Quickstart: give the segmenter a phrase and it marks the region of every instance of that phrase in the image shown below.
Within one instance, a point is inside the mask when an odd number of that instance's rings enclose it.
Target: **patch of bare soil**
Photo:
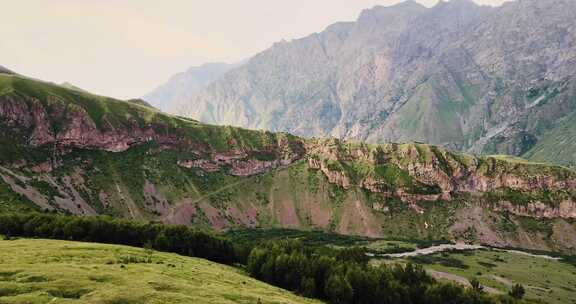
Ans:
[[[514,284],[511,280],[501,277],[495,275],[491,276],[498,282],[509,287],[513,286]]]
[[[469,280],[463,277],[454,274],[443,272],[432,270],[428,270],[429,274],[436,279],[441,280],[448,280],[456,283],[466,287],[471,287]],[[483,290],[489,293],[494,294],[503,294],[503,292],[497,289],[486,286],[483,286]]]

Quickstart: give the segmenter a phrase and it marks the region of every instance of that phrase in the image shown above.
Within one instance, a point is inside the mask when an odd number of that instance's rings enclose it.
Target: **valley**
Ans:
[[[555,254],[550,257],[544,252],[535,252],[490,248],[479,246],[454,245],[439,241],[426,241],[405,239],[374,239],[350,236],[344,236],[316,231],[277,230],[241,230],[228,232],[227,236],[235,242],[264,242],[272,240],[287,239],[298,240],[311,247],[322,247],[326,250],[335,250],[343,248],[361,247],[366,249],[373,265],[386,265],[391,266],[399,264],[415,263],[423,266],[429,274],[441,281],[457,283],[469,287],[472,279],[479,279],[486,292],[494,294],[506,294],[514,284],[522,284],[527,290],[526,299],[540,300],[546,303],[574,303],[574,285],[576,281],[576,264],[573,256],[563,256]],[[449,247],[460,248],[434,253],[430,253],[434,247]],[[417,252],[422,254],[406,257]]]
[[[311,1],[173,1],[169,4],[120,0],[112,2],[54,0],[46,3],[23,0],[7,4],[0,70],[0,304],[158,304],[163,303],[350,304],[576,304],[576,0],[423,0]],[[375,5],[353,16],[360,6]]]

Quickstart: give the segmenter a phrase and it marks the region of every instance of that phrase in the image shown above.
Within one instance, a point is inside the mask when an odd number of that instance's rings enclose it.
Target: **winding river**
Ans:
[[[434,246],[426,248],[418,249],[414,251],[402,253],[386,254],[376,254],[368,253],[366,254],[372,257],[381,256],[381,257],[402,258],[412,257],[419,256],[430,255],[441,252],[454,250],[461,251],[471,251],[476,250],[489,249],[516,254],[526,255],[528,256],[547,259],[550,260],[561,260],[561,258],[544,255],[534,254],[526,252],[516,250],[512,250],[492,248],[487,247],[480,245],[458,244],[441,244],[443,245]]]

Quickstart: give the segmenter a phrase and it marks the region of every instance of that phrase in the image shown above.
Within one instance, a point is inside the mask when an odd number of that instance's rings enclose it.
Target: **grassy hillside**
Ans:
[[[237,269],[200,259],[184,257],[173,254],[150,252],[138,248],[110,245],[61,241],[35,240],[20,239],[9,241],[0,241],[0,304],[71,303],[117,304],[144,303],[305,303],[316,303],[316,301],[305,299],[253,279]]]
[[[507,292],[514,284],[519,283],[526,287],[527,292],[526,299],[540,300],[551,304],[576,303],[575,294],[576,296],[576,269],[574,265],[554,260],[517,253],[482,250],[472,252],[440,254],[415,259],[411,261],[419,262],[432,272],[438,278],[442,278],[453,281],[479,279],[482,284],[503,293]],[[444,275],[447,273],[452,275]]]
[[[16,75],[0,74],[0,104],[15,99],[26,103],[30,109],[33,105],[33,100],[38,100],[45,109],[51,120],[49,124],[53,133],[58,133],[66,122],[75,115],[80,115],[79,108],[84,109],[99,130],[120,129],[125,129],[137,127],[142,128],[149,126],[162,128],[158,131],[166,134],[177,133],[183,139],[193,140],[195,144],[208,146],[215,151],[227,151],[232,148],[261,149],[275,143],[279,137],[285,136],[292,140],[296,137],[284,134],[276,134],[260,131],[251,131],[239,128],[215,126],[202,124],[194,120],[166,114],[148,106],[132,101],[123,101],[72,89],[51,83],[39,81]],[[8,136],[14,134],[3,134],[3,140],[19,138]]]
[[[555,128],[544,134],[541,139],[535,146],[524,155],[527,158],[533,161],[549,162],[561,164],[572,167],[576,167],[576,114],[560,121]]]

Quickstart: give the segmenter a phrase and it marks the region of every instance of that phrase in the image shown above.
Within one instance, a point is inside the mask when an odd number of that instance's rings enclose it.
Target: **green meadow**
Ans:
[[[200,259],[153,251],[139,248],[102,244],[47,240],[16,239],[18,240],[0,240],[0,304],[81,303],[107,304],[174,303],[317,303],[316,301],[303,298],[249,277],[241,270]]]
[[[553,260],[519,253],[491,250],[477,250],[464,252],[447,252],[407,259],[379,260],[373,263],[404,263],[409,261],[422,264],[436,279],[465,283],[475,278],[491,292],[496,293],[507,293],[514,284],[522,284],[526,290],[526,299],[541,301],[547,303],[567,304],[576,303],[576,265],[558,260]]]

